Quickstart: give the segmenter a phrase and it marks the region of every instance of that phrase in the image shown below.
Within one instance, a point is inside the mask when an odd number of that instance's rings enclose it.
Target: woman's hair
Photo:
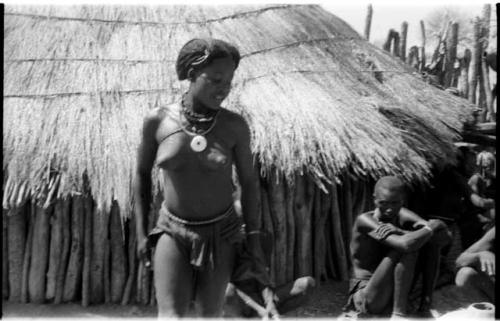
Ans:
[[[189,41],[181,48],[176,63],[176,70],[179,80],[184,80],[189,78],[190,70],[194,70],[201,69],[211,63],[214,59],[230,57],[235,63],[235,68],[237,68],[240,60],[240,53],[236,47],[224,41],[217,39],[209,38],[197,39],[197,38]]]

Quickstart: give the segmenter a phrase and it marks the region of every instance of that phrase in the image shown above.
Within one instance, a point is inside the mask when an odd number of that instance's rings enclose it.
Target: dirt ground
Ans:
[[[144,306],[96,305],[84,308],[77,303],[56,305],[52,304],[23,304],[7,302],[3,302],[3,318],[6,320],[17,318],[96,318],[156,318],[156,307],[148,306]],[[309,318],[336,318],[342,315],[342,308],[346,301],[346,296],[348,289],[348,282],[328,281],[322,284],[313,291],[307,303],[287,313],[282,317],[286,319]],[[448,312],[454,311],[468,307],[473,302],[467,296],[460,292],[452,285],[446,285],[437,290],[434,295],[433,316],[438,317]]]

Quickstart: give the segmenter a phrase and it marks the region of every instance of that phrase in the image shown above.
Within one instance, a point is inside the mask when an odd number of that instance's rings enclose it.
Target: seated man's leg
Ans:
[[[428,312],[432,302],[432,296],[437,280],[439,274],[440,258],[441,249],[451,242],[451,233],[447,228],[436,232],[427,243],[420,251],[419,258],[422,262],[421,267],[423,269],[422,274],[422,292],[419,310],[421,312]]]
[[[495,284],[494,277],[490,277],[484,273],[477,270],[471,267],[462,267],[457,273],[455,280],[456,285],[460,288],[464,289],[468,294],[473,296],[474,301],[482,301],[486,300],[490,302],[495,302]]]
[[[280,314],[287,312],[305,303],[308,298],[309,291],[315,286],[315,281],[313,277],[305,276],[297,279],[293,282],[277,287],[275,293],[275,301]]]
[[[417,252],[413,252],[404,254],[396,265],[394,273],[394,285],[393,308],[392,314],[396,315],[405,316],[408,312],[408,299],[414,273],[416,261],[417,261]]]
[[[403,254],[396,251],[390,251],[386,257],[384,257],[368,282],[365,287],[354,293],[353,298],[354,304],[357,310],[360,312],[372,314],[379,314],[385,312],[391,304],[391,299],[393,295],[394,287],[394,270],[396,265],[400,260]]]

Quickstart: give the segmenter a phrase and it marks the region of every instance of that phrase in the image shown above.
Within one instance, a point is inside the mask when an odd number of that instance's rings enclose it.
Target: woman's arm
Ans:
[[[137,165],[133,182],[134,200],[134,209],[136,222],[137,248],[140,259],[148,266],[150,259],[148,256],[147,237],[148,215],[150,210],[150,206],[152,197],[152,186],[151,173],[154,163],[158,146],[155,135],[160,121],[158,110],[154,110],[144,118],[142,134],[137,154]]]
[[[247,234],[247,243],[249,250],[257,261],[258,259],[263,265],[267,265],[260,242],[261,216],[258,210],[257,197],[258,188],[257,185],[257,177],[253,165],[253,159],[250,147],[250,130],[245,120],[240,116],[235,114],[236,144],[234,148],[234,161],[241,189],[241,206]]]
[[[257,185],[257,177],[253,165],[253,160],[250,148],[250,131],[246,122],[238,115],[238,123],[236,127],[238,128],[237,137],[237,142],[234,148],[234,159],[236,170],[241,188],[241,205],[247,232],[256,231],[260,230],[261,226],[261,220],[257,205],[257,194],[258,190]]]
[[[495,237],[495,227],[493,227],[479,240],[468,248],[464,252],[460,254],[456,261],[456,266],[460,268],[461,267],[469,266],[474,267],[477,269],[485,269],[489,270],[494,271],[495,255],[491,251],[494,245]],[[487,268],[492,265],[492,268]]]

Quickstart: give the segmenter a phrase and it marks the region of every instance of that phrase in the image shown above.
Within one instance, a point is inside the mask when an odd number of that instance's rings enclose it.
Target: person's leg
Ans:
[[[221,317],[224,301],[224,297],[234,264],[235,252],[234,246],[225,240],[221,240],[220,247],[217,252],[218,256],[217,266],[213,270],[209,268],[198,272],[196,291],[196,299],[200,315],[203,317]]]
[[[443,247],[451,242],[451,233],[447,230],[441,230],[437,232],[433,236],[420,251],[420,259],[422,262],[422,291],[420,304],[418,310],[420,312],[429,312],[432,301],[432,295],[438,278],[440,263],[440,254]]]
[[[411,252],[413,253],[408,253],[402,256],[398,263],[396,265],[394,272],[394,286],[393,305],[393,309],[392,314],[402,316],[407,315],[408,303],[408,298],[412,283],[412,280],[415,268],[415,264],[417,259],[417,252]]]
[[[402,254],[396,251],[390,251],[387,256],[383,258],[372,276],[368,282],[365,288],[361,289],[355,296],[362,295],[369,313],[374,314],[378,314],[384,312],[391,301],[393,295],[394,285],[394,268],[401,258]]]
[[[158,314],[159,318],[168,317],[180,317],[186,314],[192,297],[193,281],[193,271],[190,264],[180,250],[176,241],[165,232],[159,239],[156,246],[154,261],[154,282],[158,307]]]
[[[315,280],[311,277],[307,276],[296,279],[294,282],[290,282],[284,285],[280,286],[275,289],[275,302],[277,303],[277,307],[280,313],[284,313],[289,311],[305,303],[308,297],[308,294],[311,288],[315,287]]]
[[[473,297],[474,301],[485,301],[495,302],[495,283],[493,279],[488,276],[484,273],[478,271],[471,267],[462,267],[457,273],[455,280],[455,284],[460,288],[467,292],[468,295]]]

